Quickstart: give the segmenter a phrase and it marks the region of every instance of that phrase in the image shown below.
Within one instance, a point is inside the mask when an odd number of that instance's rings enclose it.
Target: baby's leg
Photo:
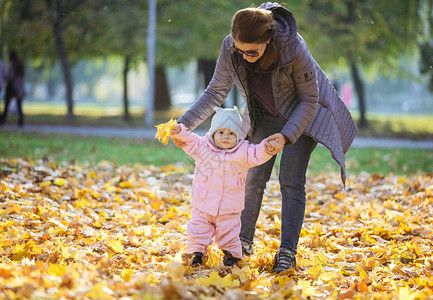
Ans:
[[[188,233],[187,242],[187,253],[191,254],[195,252],[200,252],[204,254],[207,252],[208,248],[215,233],[215,222],[214,217],[198,210],[193,208],[192,212],[192,216],[191,220],[187,223],[187,235]]]
[[[225,250],[231,253],[234,257],[238,258],[242,258],[241,242],[239,236],[241,224],[240,217],[240,213],[232,214],[220,215],[216,217],[216,224],[215,241],[218,246],[221,250]]]

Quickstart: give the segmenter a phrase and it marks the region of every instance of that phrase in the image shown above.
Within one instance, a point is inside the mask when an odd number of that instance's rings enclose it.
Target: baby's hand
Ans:
[[[181,131],[181,127],[177,124],[175,124],[174,123],[173,128],[174,129],[170,130],[171,135],[176,134],[177,134]]]

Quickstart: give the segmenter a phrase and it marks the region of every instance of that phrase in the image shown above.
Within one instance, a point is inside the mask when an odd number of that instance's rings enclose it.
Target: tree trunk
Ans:
[[[68,61],[63,39],[62,34],[62,27],[63,11],[61,8],[60,0],[56,0],[56,11],[57,15],[54,24],[54,29],[55,43],[56,47],[61,63],[64,81],[66,88],[67,112],[67,117],[69,121],[73,121],[74,117],[73,108],[73,81],[69,63]]]
[[[47,89],[48,99],[52,99],[54,96],[55,92],[55,88],[56,84],[55,79],[56,73],[53,66],[51,65],[48,69]]]
[[[157,66],[155,70],[155,96],[154,109],[157,111],[165,111],[170,109],[171,105],[171,101],[165,72],[165,68],[162,66]]]
[[[124,62],[123,77],[123,96],[124,116],[124,120],[128,122],[130,119],[128,104],[129,104],[128,93],[128,76],[130,61],[130,55],[126,55],[125,58]]]
[[[200,93],[206,89],[212,79],[216,64],[215,60],[201,59],[199,59],[197,68],[198,74],[198,80],[197,89]],[[224,102],[223,105],[224,107]]]
[[[238,90],[236,86],[234,84],[233,89],[233,105],[238,107],[239,109],[239,103]]]
[[[364,85],[360,77],[356,62],[352,62],[351,65],[351,72],[352,78],[354,85],[358,98],[359,110],[360,114],[360,118],[358,126],[361,128],[366,128],[368,127],[368,123],[366,117],[366,107],[365,98]]]
[[[203,79],[203,90],[207,87],[211,80],[212,79],[215,68],[216,63],[214,60],[210,60],[200,59],[198,62],[198,69],[199,77],[200,75]]]

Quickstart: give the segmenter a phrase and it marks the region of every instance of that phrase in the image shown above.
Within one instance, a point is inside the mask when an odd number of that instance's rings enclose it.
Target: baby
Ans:
[[[224,254],[223,262],[225,266],[232,266],[240,261],[242,256],[241,244],[239,236],[241,223],[240,216],[244,206],[245,182],[248,169],[268,161],[272,156],[271,152],[275,150],[275,140],[264,139],[260,144],[254,145],[241,138],[241,118],[236,107],[232,109],[215,108],[216,112],[212,120],[210,129],[206,136],[201,137],[187,130],[184,124],[176,124],[171,132],[172,138],[183,150],[195,160],[195,168],[191,199],[192,205],[192,217],[187,226],[187,253],[192,255],[192,265],[197,266],[203,264],[203,259],[214,236],[215,242]]]

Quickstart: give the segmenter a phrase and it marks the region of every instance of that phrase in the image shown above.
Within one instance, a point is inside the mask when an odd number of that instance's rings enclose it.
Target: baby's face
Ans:
[[[237,138],[236,134],[232,131],[226,128],[221,128],[216,131],[213,136],[214,141],[217,147],[221,148],[222,149],[229,149],[234,147],[237,143]]]

